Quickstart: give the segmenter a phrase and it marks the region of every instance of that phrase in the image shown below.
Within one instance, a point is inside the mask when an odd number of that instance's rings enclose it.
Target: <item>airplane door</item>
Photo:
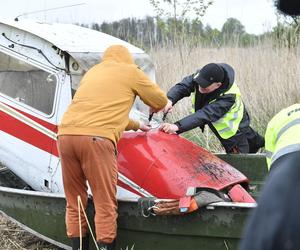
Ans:
[[[51,178],[52,174],[51,155],[57,154],[56,143],[56,138],[57,122],[59,110],[58,108],[59,96],[61,92],[61,84],[64,80],[64,73],[59,73],[40,64],[35,63],[17,55],[9,55],[0,50],[0,156],[0,161],[34,189],[44,191],[51,191]]]
[[[58,126],[64,113],[71,102],[72,98],[72,94],[71,81],[70,75],[62,72],[57,75],[59,79],[59,88],[57,101],[57,105],[55,115],[55,122]],[[62,175],[60,159],[59,159],[57,146],[55,138],[55,141],[52,146],[53,146],[53,151],[50,158],[49,171],[49,177],[51,181],[50,186],[51,192],[58,193],[63,193]],[[55,131],[57,133],[57,127]]]

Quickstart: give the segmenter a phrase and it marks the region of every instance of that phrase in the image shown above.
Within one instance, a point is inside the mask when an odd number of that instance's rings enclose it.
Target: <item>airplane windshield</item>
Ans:
[[[48,73],[23,61],[17,59],[0,52],[0,93],[14,99],[15,101],[23,103],[46,114],[51,114],[52,112],[57,80],[55,76]]]

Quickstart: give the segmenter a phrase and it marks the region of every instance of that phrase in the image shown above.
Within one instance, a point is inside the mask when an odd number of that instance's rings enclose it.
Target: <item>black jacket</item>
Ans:
[[[180,100],[185,97],[190,96],[192,92],[195,92],[195,113],[192,114],[174,123],[180,127],[178,133],[181,133],[190,130],[194,128],[199,127],[203,130],[204,126],[208,124],[215,134],[220,138],[217,132],[214,128],[211,123],[216,121],[225,115],[230,109],[235,102],[236,94],[227,94],[223,95],[223,93],[227,91],[231,87],[234,82],[234,76],[235,74],[233,68],[227,64],[223,63],[219,65],[224,69],[225,77],[222,86],[213,92],[208,94],[203,94],[199,92],[199,88],[197,83],[193,79],[194,74],[186,77],[182,81],[178,83],[169,90],[167,94],[168,98],[174,105]],[[249,126],[250,120],[245,108],[243,118],[240,124],[239,129]],[[213,100],[216,100],[210,104],[209,102]]]

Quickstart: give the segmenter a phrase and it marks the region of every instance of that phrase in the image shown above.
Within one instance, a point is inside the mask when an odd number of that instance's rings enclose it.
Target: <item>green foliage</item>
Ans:
[[[98,23],[93,23],[89,25],[85,24],[80,25],[91,28],[114,36],[131,43],[146,50],[156,47],[165,47],[170,45],[174,45],[186,44],[192,48],[200,45],[204,47],[248,47],[255,46],[259,43],[264,40],[272,41],[273,46],[291,49],[297,48],[299,44],[300,34],[300,28],[298,24],[294,23],[291,24],[279,22],[277,26],[270,32],[265,33],[259,36],[247,33],[243,24],[238,19],[230,18],[225,22],[221,30],[211,28],[209,25],[204,26],[199,18],[190,19],[186,18],[176,18],[176,28],[173,17],[165,18],[148,16],[142,19],[132,18],[126,18],[118,21]]]
[[[257,36],[246,33],[244,25],[237,19],[235,18],[230,18],[226,20],[226,21],[223,25],[222,29],[221,30],[221,34],[222,38],[220,39],[222,43],[222,45],[227,46],[240,46],[245,47],[250,46],[255,44],[257,40]]]
[[[244,25],[242,25],[240,21],[235,18],[229,18],[223,25],[222,29],[221,31],[223,35],[230,36],[240,36],[244,34],[245,33],[245,29]]]
[[[210,47],[219,47],[225,45],[244,46],[248,46],[255,42],[256,37],[245,32],[240,32],[244,30],[244,26],[240,24],[238,19],[236,23],[241,25],[237,25],[232,28],[229,24],[224,25],[224,30],[220,31],[217,29],[213,29],[208,25],[204,27],[203,23],[198,19],[193,19],[177,20],[177,33],[174,33],[174,23],[172,18],[164,19],[158,18],[160,17],[155,18],[148,16],[143,19],[127,18],[112,22],[103,22],[102,24],[94,23],[90,24],[90,28],[109,34],[136,45],[136,46],[141,47],[147,50],[153,47],[164,46],[187,43],[192,47],[199,45]],[[239,32],[234,32],[234,35],[229,35],[229,30],[234,28],[239,29]],[[83,26],[89,26],[85,24],[80,24]]]
[[[118,21],[88,24],[79,24],[82,26],[91,28],[114,36],[131,43],[146,50],[156,47],[160,47],[173,46],[185,44],[192,48],[197,46],[208,47],[250,47],[255,46],[265,40],[271,41],[274,47],[293,49],[298,48],[300,36],[300,17],[289,17],[282,14],[278,13],[278,25],[270,32],[265,33],[259,36],[247,33],[243,24],[237,18],[230,18],[225,21],[221,30],[211,28],[208,24],[205,28],[201,20],[208,8],[213,4],[213,0],[149,0],[154,9],[157,16],[153,17],[148,16],[142,19],[132,18],[126,18]],[[275,5],[276,0],[273,0]]]
[[[270,34],[272,37],[275,45],[281,47],[286,47],[290,49],[297,47],[299,43],[300,35],[300,26],[296,24],[291,25],[281,24],[283,23],[278,23],[276,27],[274,28],[272,33]]]
[[[276,46],[282,47],[286,47],[290,49],[296,48],[297,47],[299,43],[300,29],[300,17],[298,16],[293,16],[287,15],[275,8],[276,9],[277,17],[278,22],[271,35]],[[278,6],[278,0],[273,0],[274,6]]]

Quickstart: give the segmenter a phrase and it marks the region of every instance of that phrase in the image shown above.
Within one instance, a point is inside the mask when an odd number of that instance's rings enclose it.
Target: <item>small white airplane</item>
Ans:
[[[103,33],[73,25],[63,24],[44,24],[21,20],[23,21],[4,22],[0,23],[1,36],[0,41],[0,150],[0,161],[7,166],[34,189],[48,192],[63,193],[60,164],[56,146],[56,138],[57,124],[70,102],[73,94],[74,94],[85,71],[100,61],[103,51],[112,44],[121,44],[126,46],[133,55],[137,64],[154,79],[154,68],[148,56],[140,49],[130,44]],[[136,102],[134,110],[141,108],[142,104]]]

